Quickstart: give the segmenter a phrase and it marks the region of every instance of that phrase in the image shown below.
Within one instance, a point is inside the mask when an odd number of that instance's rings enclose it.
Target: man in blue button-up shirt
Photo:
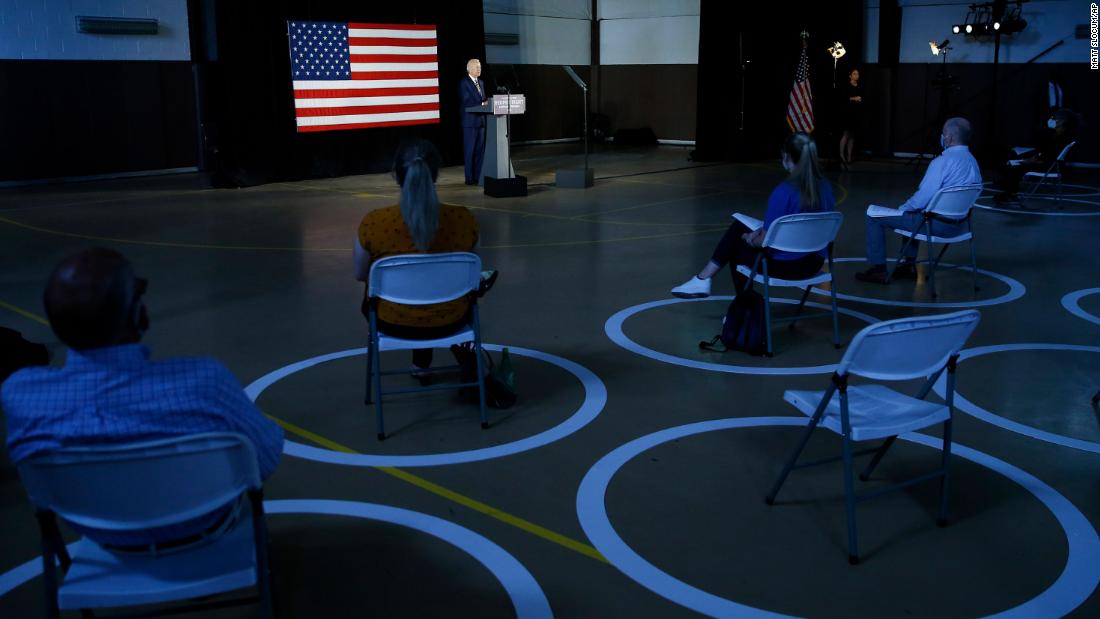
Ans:
[[[867,262],[871,268],[856,274],[857,280],[876,283],[887,283],[886,277],[885,234],[895,228],[913,230],[923,218],[921,213],[930,203],[936,192],[943,188],[967,185],[982,185],[982,180],[978,163],[967,147],[971,133],[970,123],[965,118],[952,118],[945,121],[940,141],[945,151],[930,163],[917,191],[897,209],[904,214],[893,216],[866,216],[866,229]],[[915,260],[920,242],[913,241],[908,246],[903,262],[895,269],[894,278],[916,279]],[[932,223],[932,235],[950,237],[966,232],[965,225],[949,223],[937,220]]]
[[[283,441],[282,430],[255,407],[232,374],[212,358],[179,358],[151,361],[149,349],[139,343],[149,323],[143,296],[147,282],[134,276],[130,263],[119,253],[106,249],[89,249],[64,260],[52,273],[43,299],[52,330],[69,349],[63,368],[36,367],[19,370],[4,382],[0,396],[7,425],[7,441],[12,460],[16,464],[34,455],[63,447],[139,441],[197,433],[225,431],[241,433],[253,441],[262,478],[270,476],[279,462]],[[200,533],[218,522],[221,512],[188,523],[135,535],[85,531],[92,538],[103,543],[134,545],[167,542]]]

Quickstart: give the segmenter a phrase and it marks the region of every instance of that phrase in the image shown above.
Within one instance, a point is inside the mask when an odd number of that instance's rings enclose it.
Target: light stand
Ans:
[[[940,70],[937,75],[932,81],[933,88],[937,89],[940,93],[939,106],[936,122],[936,127],[942,127],[950,113],[950,92],[958,87],[958,78],[948,73],[946,68],[949,51],[954,49],[948,45],[950,41],[946,40],[940,44],[929,42],[933,55],[940,56],[942,60]],[[909,162],[919,167],[927,157],[930,139],[929,141],[927,122],[923,130],[925,134],[921,152]],[[925,104],[925,114],[927,109]]]
[[[589,153],[587,119],[588,115],[587,111],[588,89],[587,85],[569,65],[562,65],[563,69],[582,90],[583,106],[583,124],[584,166],[581,170],[573,169],[559,169],[556,174],[556,186],[560,188],[585,188],[592,187],[594,183],[594,172],[589,166]]]

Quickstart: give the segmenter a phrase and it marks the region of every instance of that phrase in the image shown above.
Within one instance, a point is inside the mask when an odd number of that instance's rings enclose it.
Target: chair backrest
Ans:
[[[1057,157],[1057,161],[1061,162],[1065,160],[1070,150],[1076,143],[1076,141],[1072,141],[1068,144],[1067,144]]]
[[[371,267],[369,275],[368,297],[407,305],[421,305],[436,304],[454,300],[477,290],[480,281],[481,261],[477,255],[464,252],[453,253],[413,254],[388,257],[376,261]]]
[[[211,512],[230,503],[247,490],[261,488],[261,482],[255,450],[247,437],[234,433],[206,433],[140,442],[90,447],[65,448],[33,457],[19,464],[19,473],[31,501],[38,509],[49,510],[71,523],[97,529],[118,531],[153,528],[182,522]]]
[[[935,193],[925,211],[947,218],[956,219],[962,219],[967,217],[974,203],[978,198],[984,188],[980,185],[962,185],[943,188]]]
[[[799,213],[782,216],[773,221],[767,231],[762,245],[768,248],[783,251],[808,253],[818,251],[825,248],[834,241],[843,220],[843,214],[836,211]]]
[[[851,373],[879,380],[904,380],[928,376],[943,367],[950,356],[958,353],[979,322],[980,314],[977,310],[966,310],[949,314],[898,319],[881,322],[866,327],[854,337],[837,369],[837,374]]]

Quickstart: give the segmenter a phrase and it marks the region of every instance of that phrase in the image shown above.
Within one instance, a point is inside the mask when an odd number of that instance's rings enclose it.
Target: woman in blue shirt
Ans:
[[[781,150],[782,165],[790,175],[773,190],[768,200],[763,226],[753,231],[739,221],[732,223],[716,247],[711,258],[699,273],[683,284],[672,289],[670,294],[682,298],[702,298],[710,295],[712,277],[727,264],[752,266],[769,225],[779,217],[795,213],[830,211],[836,206],[829,182],[823,177],[814,139],[806,133],[799,132],[791,135],[785,140]],[[819,273],[827,253],[823,250],[807,254],[776,251],[769,253],[769,275],[781,279],[803,279]],[[746,278],[731,267],[732,276],[737,290],[744,288]]]

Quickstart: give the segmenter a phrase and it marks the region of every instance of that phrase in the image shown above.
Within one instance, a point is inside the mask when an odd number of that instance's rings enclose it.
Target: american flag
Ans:
[[[306,132],[420,124],[440,123],[436,27],[432,25],[385,24],[289,21],[288,32],[297,132]]]
[[[811,91],[809,80],[809,71],[805,40],[803,40],[803,48],[790,95],[787,111],[787,121],[792,131],[812,132],[814,128],[814,122]]]

